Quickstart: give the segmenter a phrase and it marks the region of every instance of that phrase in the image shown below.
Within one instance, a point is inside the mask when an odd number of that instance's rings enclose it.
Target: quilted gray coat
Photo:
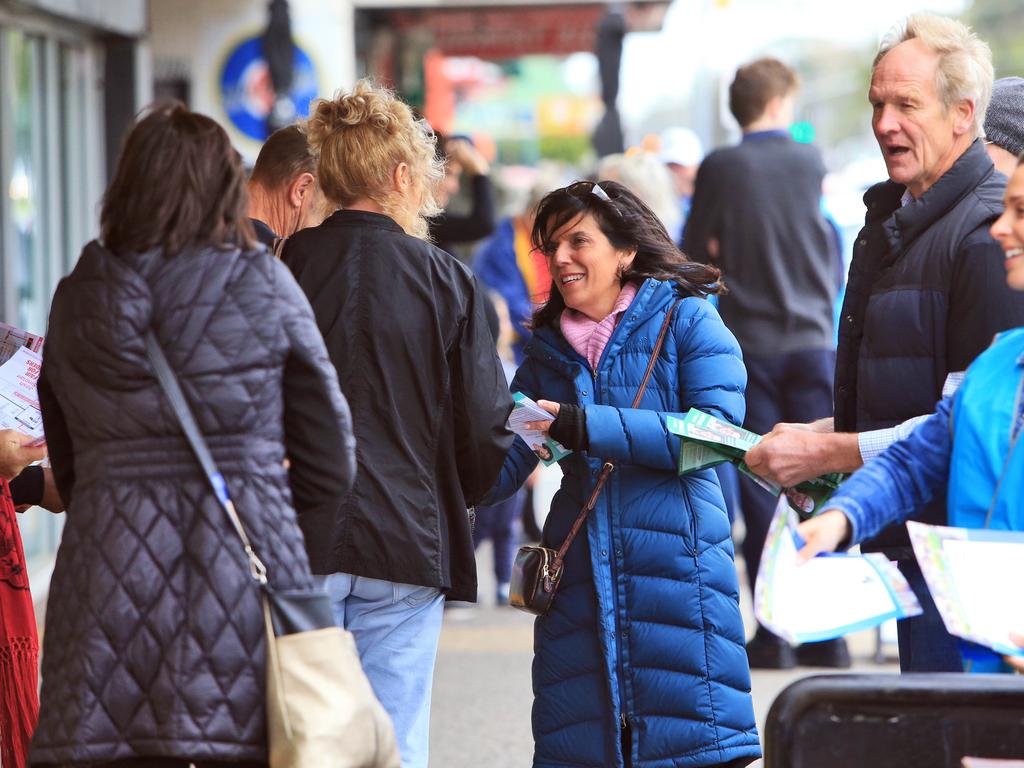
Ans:
[[[258,590],[248,574],[240,544],[207,485],[145,358],[143,333],[152,326],[179,378],[274,587],[310,587],[312,579],[295,511],[318,516],[335,514],[352,481],[354,454],[349,414],[307,301],[287,269],[264,251],[190,250],[168,259],[155,252],[120,259],[93,242],[54,295],[40,384],[40,397],[54,472],[68,511],[51,585],[45,629],[40,721],[32,744],[31,763],[79,763],[156,756],[196,760],[265,761],[264,630]]]

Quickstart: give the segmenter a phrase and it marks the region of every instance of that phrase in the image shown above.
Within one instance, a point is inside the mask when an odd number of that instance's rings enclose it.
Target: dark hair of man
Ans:
[[[787,96],[799,86],[799,78],[793,70],[777,59],[766,57],[754,61],[742,66],[738,69],[729,89],[729,109],[742,128],[746,127],[761,117],[770,101],[775,98]]]
[[[149,108],[126,136],[113,178],[104,195],[101,217],[101,238],[105,246],[115,253],[141,253],[160,246],[166,256],[174,256],[189,247],[209,246],[255,248],[255,236],[247,215],[247,198],[242,160],[223,129],[209,117],[191,112],[182,103],[166,102]]]
[[[637,251],[632,264],[619,275],[621,285],[630,282],[640,283],[649,278],[674,282],[682,296],[704,296],[723,292],[719,269],[710,266],[689,261],[673,242],[659,218],[643,201],[621,184],[610,181],[579,181],[549,193],[540,201],[531,235],[534,246],[544,253],[550,253],[554,247],[552,236],[566,226],[589,214],[615,249]],[[556,324],[565,305],[557,286],[552,284],[549,300],[534,313],[531,324],[534,328]]]
[[[316,161],[309,147],[306,135],[296,124],[276,130],[263,144],[251,173],[250,180],[268,190],[276,190],[289,183],[302,173],[316,174]]]

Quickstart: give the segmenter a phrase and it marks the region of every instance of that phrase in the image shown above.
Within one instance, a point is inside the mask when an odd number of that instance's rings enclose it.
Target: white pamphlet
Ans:
[[[1024,603],[1015,593],[1024,581],[1024,533],[1018,532],[969,529],[927,525],[908,521],[907,526],[915,554],[937,607],[949,633],[990,648],[1004,655],[1024,655],[1024,649],[1019,648],[1009,637],[1011,632],[1024,636]]]
[[[915,595],[898,569],[881,554],[858,555],[842,554],[819,555],[803,565],[797,565],[797,551],[802,545],[796,530],[798,519],[783,496],[779,503],[765,543],[755,589],[755,615],[763,626],[792,643],[815,642],[836,638],[851,632],[874,627],[892,618],[903,618],[920,614],[921,608]]]
[[[25,347],[19,347],[12,357],[0,367],[0,429],[12,429],[36,439],[29,444],[36,445],[45,442],[41,412],[37,391],[37,384],[42,362],[41,356]]]

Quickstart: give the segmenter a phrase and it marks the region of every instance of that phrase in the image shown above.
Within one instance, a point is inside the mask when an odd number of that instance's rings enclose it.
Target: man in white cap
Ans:
[[[703,156],[703,149],[700,139],[691,129],[683,127],[674,127],[665,130],[660,136],[659,157],[669,170],[672,176],[675,189],[680,201],[681,223],[678,231],[669,233],[677,243],[682,243],[682,236],[691,206],[697,171]]]

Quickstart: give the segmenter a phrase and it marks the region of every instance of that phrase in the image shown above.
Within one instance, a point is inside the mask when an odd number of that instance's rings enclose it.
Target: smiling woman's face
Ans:
[[[567,306],[584,314],[591,319],[600,321],[611,314],[621,289],[620,272],[632,263],[636,252],[617,250],[601,230],[593,216],[587,214],[569,222],[553,234],[544,247],[553,281]]]
[[[1009,180],[1004,196],[1005,208],[1004,212],[991,227],[990,233],[1000,244],[1004,251],[1008,286],[1018,290],[1024,290],[1024,166],[1018,165]]]

